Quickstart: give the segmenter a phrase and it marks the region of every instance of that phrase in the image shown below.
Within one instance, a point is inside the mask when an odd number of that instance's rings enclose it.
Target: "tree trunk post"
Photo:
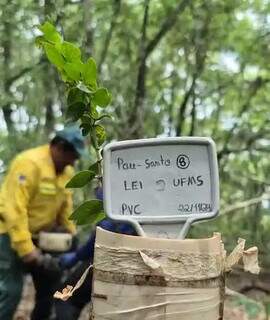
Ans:
[[[216,234],[210,239],[189,239],[185,240],[169,239],[158,239],[142,237],[134,237],[113,233],[97,228],[94,264],[94,282],[93,286],[91,319],[100,320],[152,319],[159,320],[223,320],[223,313],[225,286],[224,265],[225,257],[220,235]]]

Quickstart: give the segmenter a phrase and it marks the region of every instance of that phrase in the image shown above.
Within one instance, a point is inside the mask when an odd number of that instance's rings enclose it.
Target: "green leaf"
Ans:
[[[63,81],[64,82],[68,82],[68,78],[69,79],[66,73],[63,69],[60,70],[59,68],[58,70],[61,76],[61,78]]]
[[[64,70],[69,78],[72,80],[76,81],[80,80],[80,72],[79,67],[77,63],[69,63],[69,62],[64,65]]]
[[[91,118],[89,114],[85,113],[81,118],[81,122],[92,126],[94,124],[94,120]]]
[[[93,102],[94,101],[91,101],[91,105],[90,114],[92,118],[96,120],[99,116],[99,114],[96,109],[96,107]]]
[[[93,172],[97,175],[99,174],[99,171],[100,161],[98,161],[93,164],[89,166],[89,170]]]
[[[48,43],[44,43],[44,48],[47,56],[50,62],[54,64],[57,68],[61,69],[64,67],[65,63],[65,61],[63,57],[58,51],[55,47],[54,45]]]
[[[109,104],[111,100],[111,96],[107,89],[105,88],[99,88],[93,95],[93,102],[97,105],[101,107],[105,107]]]
[[[75,103],[80,102],[84,104],[87,104],[88,102],[87,96],[85,92],[82,91],[75,87],[74,89],[74,87],[69,90],[67,100],[68,105],[71,105]]]
[[[99,212],[101,213],[95,214],[95,217],[91,220],[91,224],[95,224],[95,225],[105,218],[106,216],[104,212]]]
[[[84,83],[79,83],[76,87],[80,90],[86,93],[91,93],[91,91],[87,88],[88,87],[83,84]]]
[[[47,41],[55,43],[59,43],[62,42],[62,38],[60,34],[58,33],[56,29],[51,23],[47,22],[46,22],[42,25],[41,25],[38,27],[40,31],[42,31],[44,35],[44,37]]]
[[[70,119],[74,121],[77,121],[84,113],[86,109],[86,107],[84,103],[80,102],[76,102],[68,106],[67,112],[66,114],[68,119]]]
[[[65,57],[66,61],[71,62],[81,63],[81,65],[83,65],[81,62],[81,53],[80,49],[76,46],[69,42],[64,41],[61,46],[61,52],[64,57]]]
[[[95,176],[95,172],[93,172],[89,170],[85,170],[78,173],[74,176],[72,178],[66,185],[66,188],[80,188],[84,186],[92,180]]]
[[[93,58],[89,58],[85,64],[83,66],[82,74],[84,82],[89,85],[91,85],[95,90],[97,86],[96,80],[97,78],[97,69],[95,61]]]
[[[78,225],[96,223],[98,219],[103,219],[100,217],[104,217],[103,208],[103,202],[99,200],[89,200],[84,203],[77,208],[76,209],[72,214],[70,218],[70,219],[75,220]]]
[[[35,39],[35,45],[40,48],[42,47],[45,41],[44,36],[37,36]]]
[[[95,127],[95,131],[98,145],[100,146],[105,142],[106,138],[106,134],[105,129],[104,127],[100,125],[96,125]]]
[[[87,134],[91,131],[92,125],[88,123],[81,123],[80,127],[82,130],[82,135],[84,136],[89,135]]]

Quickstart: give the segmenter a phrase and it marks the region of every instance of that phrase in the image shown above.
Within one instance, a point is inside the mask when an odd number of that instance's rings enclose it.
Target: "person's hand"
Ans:
[[[62,269],[66,269],[71,268],[78,262],[78,258],[77,257],[76,252],[69,252],[71,253],[66,253],[61,255],[59,259],[59,264]]]
[[[61,270],[60,266],[59,259],[58,257],[55,257],[50,254],[46,253],[47,254],[42,254],[40,260],[39,259],[38,265],[46,271],[52,273],[59,273]]]
[[[34,250],[27,254],[22,257],[22,259],[23,263],[28,264],[33,264],[38,263],[39,260],[41,256],[41,252],[36,247]]]

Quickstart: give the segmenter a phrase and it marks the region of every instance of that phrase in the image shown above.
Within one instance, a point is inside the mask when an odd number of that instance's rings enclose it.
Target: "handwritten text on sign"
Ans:
[[[114,150],[111,156],[110,170],[112,213],[116,215],[165,216],[175,216],[193,214],[200,214],[207,213],[212,211],[212,204],[210,180],[210,172],[207,146],[201,145],[190,145],[173,145],[145,146]]]

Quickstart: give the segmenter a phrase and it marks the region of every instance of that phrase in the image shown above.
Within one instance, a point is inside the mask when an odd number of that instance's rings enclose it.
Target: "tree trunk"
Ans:
[[[150,0],[145,0],[144,18],[143,20],[140,44],[139,50],[138,69],[135,98],[133,107],[128,118],[127,125],[127,132],[126,136],[130,138],[137,138],[142,136],[143,130],[144,106],[144,102],[146,95],[146,91],[145,84],[146,86],[147,68],[147,60],[159,43],[174,26],[176,23],[179,17],[184,11],[191,1],[187,0],[182,0],[177,4],[175,8],[165,19],[161,24],[160,29],[152,39],[148,41],[146,36],[148,24],[149,14],[149,10]]]
[[[85,34],[85,38],[84,45],[83,44],[85,54],[87,59],[92,55],[93,55],[93,42],[94,38],[92,24],[92,13],[93,1],[91,0],[84,0],[83,3],[83,9],[84,7],[83,14],[83,26]]]
[[[100,320],[108,319],[113,320],[139,319],[172,320],[219,320],[223,319],[223,307],[225,287],[224,266],[224,252],[220,236],[216,234],[213,238],[196,240],[192,239],[184,240],[158,239],[127,236],[108,232],[98,228],[97,231],[95,252],[94,271],[93,305],[91,319]]]
[[[54,131],[54,126],[55,120],[53,108],[53,102],[54,104],[53,97],[53,87],[52,83],[53,75],[53,71],[51,67],[51,66],[46,65],[44,69],[43,80],[43,85],[46,93],[43,98],[43,101],[45,109],[45,129],[46,135],[48,135]]]
[[[105,40],[102,51],[101,50],[100,58],[98,64],[98,73],[99,75],[102,71],[102,67],[106,59],[108,52],[109,48],[112,38],[114,30],[117,24],[117,19],[120,13],[121,5],[121,0],[114,0],[113,7],[113,14],[111,20],[109,29],[106,35]]]
[[[52,66],[47,62],[46,62],[43,68],[43,78],[42,76],[44,90],[45,94],[43,98],[43,104],[45,108],[45,134],[48,135],[54,131],[54,127],[55,119],[53,108],[54,100],[54,89],[53,78],[54,78]],[[44,5],[44,18],[45,18],[51,15],[55,8],[55,6],[52,0],[45,0]]]
[[[4,34],[5,35],[2,40],[3,54],[3,88],[8,102],[2,105],[2,109],[7,128],[9,134],[12,134],[14,129],[13,123],[11,117],[12,112],[10,98],[11,94],[10,89],[10,85],[8,80],[11,72],[10,67],[11,58],[12,42],[12,35],[11,14],[12,9],[11,5],[7,2],[3,8],[4,8],[3,14],[4,20],[3,22]]]

